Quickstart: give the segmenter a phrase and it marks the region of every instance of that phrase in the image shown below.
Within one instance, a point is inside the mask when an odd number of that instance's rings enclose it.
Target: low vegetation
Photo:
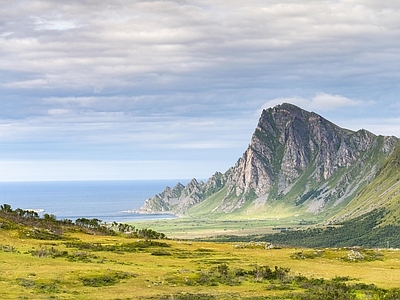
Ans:
[[[138,229],[129,224],[113,222],[110,224],[104,223],[100,220],[96,218],[89,219],[85,218],[79,218],[74,222],[68,219],[57,220],[56,216],[50,214],[45,214],[41,218],[37,212],[31,210],[13,209],[7,204],[0,205],[0,229],[18,229],[20,238],[29,238],[45,240],[49,240],[66,239],[64,233],[78,231],[90,234],[97,234],[115,236],[119,232],[133,238],[156,239],[161,239],[165,238],[165,234],[146,228]]]
[[[1,206],[6,209],[0,212],[0,262],[2,271],[0,275],[0,299],[300,299],[400,299],[400,252],[388,249],[344,248],[290,248],[263,241],[231,242],[213,242],[166,239],[164,235],[150,229],[138,230],[131,225],[121,226],[112,224],[97,231],[97,226],[107,226],[99,221],[82,223],[59,221],[54,217],[21,216],[8,206]]]
[[[274,244],[279,244],[290,245],[296,247],[344,247],[361,246],[367,248],[385,248],[389,247],[400,248],[400,226],[395,226],[391,225],[381,226],[381,222],[387,213],[384,209],[377,209],[354,219],[333,225],[321,226],[314,226],[290,229],[284,228],[278,234],[261,234],[244,236],[226,235],[222,235],[208,240],[235,242],[233,241],[268,241]]]

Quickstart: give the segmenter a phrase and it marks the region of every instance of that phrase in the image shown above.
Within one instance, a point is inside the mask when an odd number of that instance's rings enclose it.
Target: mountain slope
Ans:
[[[301,218],[307,216],[319,216],[326,219],[340,212],[365,186],[371,182],[387,158],[400,142],[396,137],[377,136],[365,130],[360,130],[356,132],[341,128],[313,112],[306,111],[296,106],[286,103],[263,111],[248,148],[235,165],[223,174],[217,172],[205,183],[193,180],[185,187],[179,184],[172,189],[167,187],[163,192],[147,200],[141,209],[142,212],[169,211],[179,215],[191,214],[195,216],[224,217],[280,217],[295,216]]]
[[[386,213],[380,225],[400,225],[400,146],[398,146],[388,158],[383,165],[372,182],[355,197],[349,204],[349,205],[332,218],[332,222],[339,222],[343,220],[353,219],[373,210],[378,209],[385,208]]]

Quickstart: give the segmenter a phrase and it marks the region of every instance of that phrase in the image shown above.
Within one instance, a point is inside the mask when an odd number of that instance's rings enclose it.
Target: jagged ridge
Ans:
[[[290,104],[286,103],[263,111],[248,148],[235,165],[223,174],[217,172],[205,183],[194,179],[186,186],[178,184],[172,189],[168,187],[160,194],[147,200],[141,209],[142,212],[153,212],[166,211],[181,215],[192,213],[219,216],[226,214],[232,214],[244,216],[265,216],[285,213],[289,215],[300,214],[320,214],[327,218],[340,211],[365,186],[371,181],[386,159],[400,142],[396,137],[377,136],[363,129],[356,132],[341,128],[313,112],[309,112]],[[214,201],[213,205],[205,205],[210,201]],[[205,207],[212,207],[211,211]]]

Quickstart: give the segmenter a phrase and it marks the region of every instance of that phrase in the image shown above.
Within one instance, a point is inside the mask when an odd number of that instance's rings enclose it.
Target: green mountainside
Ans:
[[[390,223],[397,217],[395,212],[399,212],[399,139],[392,136],[378,136],[366,130],[353,131],[339,127],[315,113],[306,111],[296,106],[286,103],[263,111],[248,148],[234,166],[223,173],[216,172],[207,182],[193,180],[185,186],[179,183],[173,188],[168,187],[161,193],[146,200],[141,209],[143,213],[169,212],[177,215],[221,219],[254,218],[287,218],[339,222],[360,216],[377,208],[386,207],[390,212],[384,220]]]
[[[213,239],[220,241],[268,241],[275,244],[281,244],[299,247],[352,247],[357,246],[371,248],[400,248],[400,146],[398,146],[385,162],[377,173],[373,181],[364,188],[360,192],[347,206],[325,224],[317,226],[310,226],[304,230],[295,230],[283,231],[277,234],[267,235],[233,236],[221,236]]]
[[[373,210],[385,208],[386,213],[380,225],[400,225],[400,146],[398,146],[385,162],[381,168],[377,173],[373,181],[364,188],[347,206],[331,219],[332,222],[336,222],[355,218]]]

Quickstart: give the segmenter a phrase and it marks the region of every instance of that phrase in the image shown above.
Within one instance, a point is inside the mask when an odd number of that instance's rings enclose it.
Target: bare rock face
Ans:
[[[395,137],[377,136],[365,130],[360,130],[356,132],[341,128],[313,112],[309,112],[290,104],[283,104],[263,111],[248,148],[234,166],[224,173],[215,173],[206,183],[198,182],[194,179],[185,187],[179,184],[172,189],[166,188],[164,192],[146,201],[141,211],[170,211],[184,215],[190,208],[223,189],[225,195],[213,212],[221,212],[228,213],[240,211],[244,206],[261,210],[274,205],[280,201],[313,213],[320,213],[352,199],[360,189],[372,179],[386,157],[390,155],[400,141]]]
[[[158,194],[153,197],[146,200],[140,211],[146,213],[163,212],[163,213],[167,212],[176,214],[181,215],[191,206],[198,203],[204,199],[203,194],[203,188],[204,184],[203,182],[199,182],[195,179],[193,179],[185,186],[179,183],[172,189],[167,186],[162,193]]]
[[[171,203],[178,203],[185,186],[178,182],[172,190],[168,185],[163,192],[160,193],[151,198],[147,199],[141,209],[142,213],[165,212],[171,212]]]

